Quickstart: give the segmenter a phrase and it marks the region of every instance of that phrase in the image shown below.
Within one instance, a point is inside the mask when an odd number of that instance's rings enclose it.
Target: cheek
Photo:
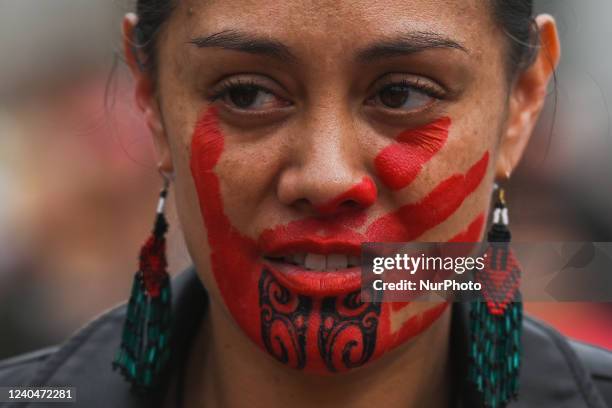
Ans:
[[[467,172],[453,174],[439,182],[418,202],[404,205],[374,220],[369,226],[366,233],[367,240],[373,242],[406,242],[415,240],[442,223],[458,211],[464,202],[481,184],[486,176],[489,163],[489,154],[487,150],[470,167]],[[450,118],[442,118],[419,129],[406,131],[402,133],[396,138],[396,142],[382,150],[375,158],[375,167],[380,179],[392,190],[396,191],[409,186],[421,172],[425,164],[435,157],[446,143],[451,123]],[[412,310],[410,302],[384,303],[381,313],[381,331],[384,335],[386,348],[391,349],[407,341],[421,333],[439,319],[448,307],[448,303],[435,304],[419,314]],[[479,213],[464,229],[450,238],[449,242],[476,242],[480,240],[485,221],[485,213]]]
[[[242,135],[238,130],[221,134],[217,126],[217,131],[221,136],[224,146],[222,154],[214,167],[213,174],[218,179],[220,186],[220,199],[223,203],[223,211],[234,227],[239,229],[244,235],[255,237],[259,232],[260,220],[274,223],[279,212],[271,204],[274,197],[269,191],[273,191],[275,179],[283,165],[283,160],[287,156],[278,142],[278,137],[256,137]]]
[[[449,240],[449,242],[466,243],[473,242],[477,242],[481,239],[482,233],[485,223],[485,216],[484,212],[477,215],[473,221],[462,231],[457,234]]]
[[[402,242],[412,241],[420,237],[423,233],[440,224],[457,211],[466,198],[477,188],[485,177],[488,166],[488,151],[468,170],[467,174],[455,174],[440,182],[433,190],[417,203],[405,205],[389,214],[378,219],[369,226],[367,236],[375,242],[383,242],[387,241]]]
[[[381,181],[392,190],[398,190],[408,186],[417,176],[423,167],[446,143],[451,122],[450,118],[443,117],[421,128],[404,131],[396,137],[395,142],[381,151],[375,158],[374,164]]]
[[[486,150],[470,167],[465,173],[455,173],[438,182],[417,202],[401,206],[373,221],[369,226],[366,234],[368,239],[374,242],[404,242],[416,240],[426,232],[441,224],[452,216],[461,207],[464,202],[481,184],[487,173],[489,162],[489,154]],[[396,138],[395,142],[381,151],[374,160],[377,173],[382,182],[394,191],[409,187],[421,172],[424,166],[432,160],[447,143],[451,122],[450,118],[444,117],[420,128],[402,132]],[[479,238],[481,226],[479,215],[466,230],[450,240],[471,238],[476,242]]]
[[[251,288],[256,287],[260,268],[254,242],[243,235],[232,226],[225,212],[219,180],[214,171],[224,149],[224,138],[219,129],[215,110],[211,108],[201,118],[195,127],[191,149],[191,169],[199,200],[202,217],[206,225],[207,236],[211,254],[210,261],[213,274],[220,292],[230,312],[234,316],[241,327],[247,327],[250,334],[257,330],[259,323],[259,313],[252,305],[257,305],[257,292]]]

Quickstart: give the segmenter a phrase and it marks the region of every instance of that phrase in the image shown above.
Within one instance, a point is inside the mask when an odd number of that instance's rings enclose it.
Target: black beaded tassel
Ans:
[[[143,391],[156,385],[170,357],[171,301],[171,291],[165,251],[166,242],[165,237],[168,227],[164,212],[164,207],[168,189],[168,182],[166,182],[160,196],[154,228],[152,234],[141,249],[139,260],[139,271],[135,274],[130,298],[128,303],[120,347],[113,362],[113,369],[119,369],[128,382],[137,390]]]
[[[505,204],[504,191],[500,190],[495,206],[492,226],[488,234],[489,247],[487,247],[484,270],[476,272],[476,280],[482,284],[482,299],[471,303],[471,334],[469,378],[474,384],[482,396],[486,408],[502,408],[518,396],[521,357],[522,311],[521,295],[519,290],[520,278],[520,267],[510,247],[511,234],[508,228],[508,212]]]

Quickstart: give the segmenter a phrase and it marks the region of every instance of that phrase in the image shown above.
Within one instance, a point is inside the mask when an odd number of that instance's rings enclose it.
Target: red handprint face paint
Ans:
[[[391,190],[399,190],[409,185],[417,176],[425,164],[445,145],[448,136],[451,120],[447,117],[443,117],[423,127],[402,132],[395,138],[396,142],[382,150],[375,159],[375,164],[379,177]]]
[[[191,146],[191,169],[199,199],[201,213],[206,226],[211,253],[212,272],[226,306],[237,323],[257,345],[281,362],[291,367],[313,373],[326,374],[345,371],[362,366],[424,331],[441,316],[448,304],[440,304],[416,315],[406,312],[408,303],[399,304],[360,302],[360,268],[351,263],[359,255],[361,242],[411,241],[451,216],[482,181],[487,170],[488,156],[487,152],[463,174],[456,174],[439,183],[419,202],[405,205],[367,224],[366,212],[355,209],[334,215],[334,209],[344,201],[355,201],[365,208],[377,201],[377,189],[372,179],[367,178],[318,208],[323,216],[296,220],[287,224],[272,226],[255,237],[247,237],[232,224],[224,207],[219,176],[214,172],[226,146],[215,110],[211,108],[204,113],[196,125]],[[407,185],[415,178],[431,152],[432,146],[427,152],[408,156],[408,161],[420,156],[419,163],[400,164],[396,183],[389,165],[384,164],[380,178],[393,189]],[[452,239],[477,239],[481,233],[484,217],[479,217]],[[440,132],[435,138],[439,150],[448,136],[450,120],[446,118],[426,128],[428,132]],[[380,155],[389,156],[389,151],[385,148]]]

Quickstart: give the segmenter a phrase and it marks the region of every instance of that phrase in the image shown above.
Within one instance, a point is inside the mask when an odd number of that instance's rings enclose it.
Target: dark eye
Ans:
[[[410,91],[407,87],[399,85],[392,85],[385,88],[380,92],[379,96],[382,103],[387,106],[391,108],[398,108],[405,104],[409,97]]]
[[[244,85],[231,88],[228,92],[228,97],[229,101],[237,107],[241,109],[246,109],[258,104],[261,105],[263,99],[261,94],[263,93],[260,88],[250,85]]]
[[[288,101],[276,95],[272,92],[256,84],[244,83],[226,83],[217,94],[213,96],[212,100],[220,100],[227,106],[232,109],[243,111],[263,111],[273,109],[281,108],[289,105]]]
[[[401,84],[392,84],[381,89],[375,97],[375,102],[379,102],[387,108],[393,109],[412,110],[420,108],[425,106],[431,102],[433,98],[425,93],[413,87]]]

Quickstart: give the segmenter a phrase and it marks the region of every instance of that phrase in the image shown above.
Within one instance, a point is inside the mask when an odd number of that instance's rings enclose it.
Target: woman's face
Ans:
[[[181,0],[158,39],[157,110],[148,113],[156,133],[163,167],[175,172],[178,209],[187,244],[200,276],[212,297],[211,311],[237,324],[257,345],[288,366],[316,373],[342,372],[370,362],[425,330],[446,311],[446,304],[366,303],[359,302],[359,259],[361,242],[479,240],[483,232],[493,179],[500,162],[499,140],[506,130],[509,86],[506,69],[507,41],[493,17],[488,2],[459,0],[295,1],[270,2],[241,0]]]

